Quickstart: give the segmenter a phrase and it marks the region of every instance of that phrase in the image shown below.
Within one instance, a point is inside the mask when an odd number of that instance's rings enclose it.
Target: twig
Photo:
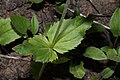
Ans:
[[[111,29],[109,27],[102,24],[96,21],[92,21],[95,23],[101,24],[104,28],[109,29]],[[73,14],[74,12],[75,11],[69,8],[67,9],[72,12]],[[85,17],[87,17],[85,15],[81,14],[79,15]]]
[[[111,17],[111,15],[107,15],[99,14],[90,14],[97,17]]]
[[[5,55],[0,54],[0,57],[8,59],[21,60],[30,62],[31,60],[26,59],[24,58],[16,57]]]
[[[100,12],[93,3],[92,0],[87,0],[93,7],[97,12],[99,15],[100,13]]]
[[[111,29],[107,26],[100,23],[96,21],[92,21],[95,23],[101,24],[103,27],[109,30]]]

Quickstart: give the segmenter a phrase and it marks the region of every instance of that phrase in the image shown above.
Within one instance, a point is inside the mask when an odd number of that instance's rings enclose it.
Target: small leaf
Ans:
[[[53,25],[53,23],[48,24],[50,23],[46,24],[45,28],[44,35],[47,36],[47,33],[50,28],[51,25]]]
[[[83,78],[85,74],[85,70],[83,65],[85,64],[82,62],[81,61],[80,65],[72,66],[70,66],[69,70],[72,75],[73,73],[74,77],[81,79]]]
[[[114,72],[115,71],[108,67],[104,69],[101,73],[102,77],[105,79],[106,79],[112,76]]]
[[[118,56],[120,56],[120,46],[117,50]]]
[[[108,58],[108,59],[118,62],[120,62],[120,57],[116,50],[114,49],[108,49],[110,50],[106,53]]]
[[[84,54],[85,57],[91,58],[95,60],[106,60],[107,58],[107,57],[99,48],[93,47],[88,47],[86,50],[86,52]]]
[[[34,60],[37,62],[43,62],[43,63],[47,62],[51,62],[57,59],[58,58],[57,53],[50,48],[50,44],[45,36],[44,36],[40,34],[38,35],[34,35],[36,36],[32,38],[28,38],[30,39],[26,41],[22,44],[16,46],[12,49],[19,53],[23,55],[33,55]]]
[[[73,14],[75,16],[79,16],[80,14],[80,9],[78,8],[76,8]]]
[[[59,58],[56,60],[51,63],[57,64],[61,64],[69,61],[71,59],[64,57],[60,57],[62,58]]]
[[[99,80],[94,76],[89,79],[91,80]]]
[[[107,53],[109,50],[109,49],[113,49],[112,48],[108,46],[105,46],[101,48],[102,51]]]
[[[18,45],[13,48],[13,50],[20,54],[25,56],[30,55],[32,55],[31,50],[33,48],[33,44],[32,46],[28,41],[29,40],[25,40],[23,43]]]
[[[89,30],[92,32],[103,32],[105,29],[102,24],[97,23],[93,23],[92,26],[93,27]]]
[[[65,1],[66,0],[55,0],[57,5],[58,4],[59,4]]]
[[[44,0],[29,0],[33,3],[34,3],[38,4],[42,2]]]
[[[56,7],[56,9],[55,9],[57,13],[62,14],[65,6],[67,4],[63,4],[61,5]]]
[[[39,27],[39,23],[37,19],[36,15],[34,15],[31,20],[31,30],[32,34],[36,34],[38,31]]]
[[[12,42],[17,39],[21,37],[18,35],[17,34],[12,28],[10,22],[12,21],[8,18],[6,19],[0,19],[0,44],[3,45],[10,44],[8,43]]]
[[[113,14],[110,21],[110,27],[111,31],[115,37],[116,37],[120,36],[120,21],[119,23],[120,19],[120,8],[117,8]]]
[[[11,17],[11,21],[13,26],[18,33],[23,35],[27,34],[27,31],[30,26],[30,21],[26,18],[22,16],[11,16],[10,19]]]

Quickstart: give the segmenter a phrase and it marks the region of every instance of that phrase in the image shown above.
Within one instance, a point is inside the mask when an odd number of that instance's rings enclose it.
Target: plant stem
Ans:
[[[113,47],[113,44],[110,38],[110,34],[109,33],[106,29],[104,32],[104,33],[108,42],[110,47]]]
[[[37,80],[41,80],[40,79],[44,71],[46,64],[47,63],[43,63],[43,64],[40,70],[39,75],[37,79]]]
[[[115,48],[117,44],[118,38],[119,37],[116,37],[113,47]]]
[[[61,26],[63,22],[65,16],[67,12],[68,7],[70,3],[70,0],[67,0],[66,3],[65,7],[64,8],[64,12],[63,10],[62,16],[59,23],[57,30],[55,34],[55,36],[53,40],[53,47],[55,45],[57,36],[58,36],[60,29]]]

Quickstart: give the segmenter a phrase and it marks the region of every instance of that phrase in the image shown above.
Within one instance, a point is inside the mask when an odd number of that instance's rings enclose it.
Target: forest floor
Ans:
[[[53,0],[46,0],[43,2],[39,4],[32,4],[27,2],[27,0],[0,0],[0,17],[3,18],[10,17],[8,16],[15,15],[20,15],[25,16],[30,19],[32,17],[33,13],[34,12],[37,16],[40,24],[40,28],[39,32],[43,32],[46,24],[49,23],[51,23],[59,20],[60,15],[56,13],[55,8],[56,5]],[[30,72],[31,68],[31,58],[30,56],[26,57],[22,57],[19,55],[15,53],[8,49],[13,47],[16,45],[11,43],[12,44],[10,44],[4,47],[6,48],[8,52],[5,51],[4,48],[0,47],[0,80],[32,80]],[[69,6],[70,9],[74,11],[77,8],[79,8],[81,13],[85,15],[94,14],[92,15],[102,14],[102,16],[98,15],[95,20],[107,26],[109,26],[109,22],[110,18],[117,7],[120,6],[120,1],[118,0],[91,0],[92,2],[92,3],[88,0],[71,0],[71,4]],[[47,66],[51,66],[48,68],[44,70],[47,71],[43,73],[44,77],[43,75],[42,80],[80,80],[76,78],[75,78],[71,75],[70,74],[68,75],[66,70],[67,64],[60,64],[59,66],[57,65],[48,64]],[[100,34],[94,34],[91,36],[92,35],[87,35],[88,37],[89,38],[85,40],[89,43],[86,44],[92,45],[90,44],[97,46],[97,47],[101,47],[103,45],[104,37],[97,37],[98,35],[102,35]],[[94,75],[99,77],[97,72],[90,70],[88,70],[86,76],[85,74],[84,80],[89,80],[89,77]],[[96,64],[96,62],[90,62],[90,60],[85,62],[89,62],[88,66],[95,66],[92,68],[96,69],[99,69],[100,64]],[[73,16],[73,14],[72,12],[68,10],[67,15],[68,17]],[[18,58],[22,58],[24,60],[14,59],[9,58],[9,56],[18,57]],[[113,80],[120,80],[120,78],[114,77],[110,79]],[[17,40],[16,42],[17,42],[21,43],[22,41]],[[89,39],[92,38],[92,40]],[[80,47],[82,46],[81,44]],[[1,55],[6,55],[4,56]],[[105,44],[107,44],[106,42]],[[97,43],[98,42],[100,43]],[[5,57],[6,56],[8,57]],[[97,66],[99,67],[96,67]]]

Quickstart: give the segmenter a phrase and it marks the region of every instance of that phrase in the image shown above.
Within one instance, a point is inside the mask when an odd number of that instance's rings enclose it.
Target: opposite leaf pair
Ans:
[[[17,33],[21,35],[27,35],[27,30],[29,30],[33,33],[31,34],[36,34],[38,32],[39,24],[38,19],[37,21],[36,15],[34,15],[31,20],[31,23],[26,17],[20,16],[11,16],[10,18],[13,26]]]
[[[120,49],[116,50],[106,46],[104,47],[101,48],[101,49],[94,47],[89,47],[87,48],[85,53],[84,54],[85,57],[91,58],[95,60],[108,60],[106,59],[112,60],[118,62],[120,62],[120,50],[119,52]]]
[[[10,18],[4,19],[0,19],[0,44],[4,46],[7,44],[8,44],[14,41],[24,35],[27,35],[27,30],[30,30],[31,31],[33,35],[37,33],[38,32],[39,24],[39,23],[35,15],[34,15],[31,20],[31,22],[26,18],[22,16],[11,16]],[[11,24],[12,21],[12,26]]]

